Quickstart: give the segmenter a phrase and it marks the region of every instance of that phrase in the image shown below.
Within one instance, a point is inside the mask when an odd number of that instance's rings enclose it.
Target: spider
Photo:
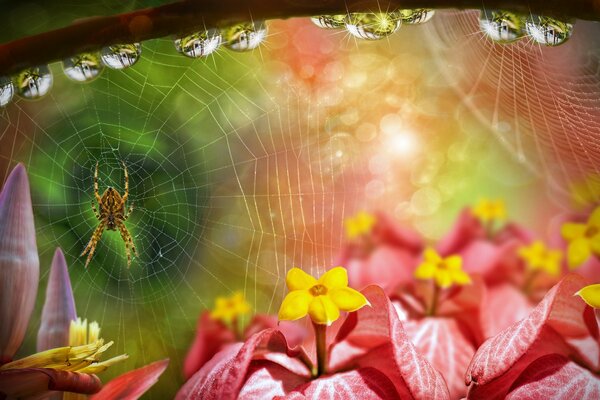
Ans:
[[[81,256],[88,254],[85,266],[87,267],[93,255],[105,229],[116,231],[118,229],[125,244],[127,259],[127,267],[129,268],[131,261],[130,247],[136,257],[137,252],[131,236],[124,223],[128,218],[133,210],[133,205],[130,205],[126,214],[125,207],[128,197],[129,183],[127,167],[123,161],[125,185],[125,191],[122,197],[114,187],[108,187],[100,197],[98,187],[98,162],[96,165],[94,176],[94,195],[100,209],[99,214],[93,200],[92,199],[91,205],[96,217],[100,222],[83,252]]]

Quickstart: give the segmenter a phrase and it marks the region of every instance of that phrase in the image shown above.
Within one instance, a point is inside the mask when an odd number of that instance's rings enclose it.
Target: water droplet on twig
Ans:
[[[15,91],[13,83],[9,77],[2,76],[0,79],[0,107],[6,106],[12,99],[14,95],[14,91]]]
[[[402,19],[398,13],[390,12],[392,13],[359,13],[351,14],[346,17],[346,29],[354,36],[361,39],[372,40],[378,40],[390,35],[398,30],[402,23]]]
[[[101,53],[101,57],[103,64],[112,69],[120,70],[134,65],[139,59],[142,49],[140,43],[134,43],[132,44],[125,44],[109,46],[102,49]]]
[[[231,50],[238,51],[246,51],[254,49],[260,45],[266,36],[267,32],[266,24],[262,21],[258,21],[254,22],[250,22],[238,24],[225,29],[222,32],[224,43],[225,46]]]
[[[47,66],[39,66],[37,67],[29,68],[20,72],[15,78],[15,83],[18,94],[26,99],[37,99],[47,94],[52,86],[53,80],[52,74]]]
[[[207,56],[217,50],[220,46],[222,42],[222,37],[219,31],[215,29],[210,29],[210,30],[199,32],[176,39],[174,43],[177,51],[188,57],[195,58]]]
[[[565,43],[571,36],[573,29],[573,25],[553,18],[540,16],[530,16],[526,22],[526,33],[536,42],[548,46],[556,46]]]
[[[345,27],[346,15],[342,14],[337,15],[323,15],[311,17],[311,21],[317,26],[321,28],[328,29],[337,29]]]
[[[63,60],[63,69],[67,77],[72,80],[79,82],[88,82],[96,78],[100,74],[103,69],[99,53],[84,53],[79,55]]]
[[[480,27],[485,34],[494,41],[500,43],[509,43],[521,38],[524,36],[524,28],[525,22],[523,17],[517,14],[510,12],[498,10],[482,10],[480,18]]]

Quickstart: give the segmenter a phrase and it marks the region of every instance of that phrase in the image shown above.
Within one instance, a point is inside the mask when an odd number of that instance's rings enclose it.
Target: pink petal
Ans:
[[[594,315],[584,311],[587,307],[583,301],[574,295],[585,283],[583,279],[576,275],[569,275],[553,288],[527,318],[514,324],[483,344],[473,358],[467,372],[466,382],[469,386],[469,397],[475,399],[502,399],[513,383],[530,363],[547,354],[557,354],[577,356],[581,358],[579,350],[575,346],[567,344],[567,340],[572,339],[582,340],[590,336],[590,319]],[[597,335],[597,329],[593,335]]]
[[[578,274],[588,279],[588,281],[596,283],[600,281],[600,261],[597,257],[592,255],[590,258],[574,271]]]
[[[239,400],[248,399],[271,399],[279,396],[283,396],[291,391],[307,382],[309,378],[298,375],[278,364],[267,361],[260,360],[258,361],[252,361],[246,377],[245,382],[238,396]]]
[[[198,322],[196,336],[184,362],[183,372],[186,379],[188,379],[227,344],[235,342],[236,340],[234,333],[220,321],[211,318],[210,312],[206,311],[201,314]]]
[[[458,398],[466,394],[466,386],[464,382],[464,374],[475,351],[474,345],[465,338],[457,321],[450,318],[439,318],[430,317],[405,323],[405,330],[418,352],[426,358],[428,362],[441,373],[447,383],[451,398]]]
[[[390,378],[401,398],[428,398],[443,399],[448,398],[448,390],[442,377],[415,349],[404,331],[393,306],[383,291],[375,286],[371,286],[362,291],[371,303],[371,307],[365,307],[354,313],[350,314],[341,328],[331,351],[330,370],[339,370],[350,366],[362,368],[367,367],[375,368]]]
[[[296,322],[284,321],[279,321],[277,317],[264,314],[256,314],[244,332],[244,337],[247,338],[265,329],[278,329],[283,333],[289,346],[293,348],[302,344],[308,334],[307,328]]]
[[[26,331],[30,316],[34,306],[37,292],[39,276],[39,261],[36,244],[35,229],[28,178],[25,168],[22,164],[18,164],[10,174],[0,194],[0,289],[0,345],[0,365],[10,360],[20,346]]]
[[[600,399],[600,379],[595,374],[560,355],[552,354],[538,359],[529,366],[515,383],[514,387],[506,398],[512,400],[539,400],[562,399],[595,400]]]
[[[298,360],[291,358],[298,353],[289,350],[284,336],[280,331],[272,330],[264,330],[251,337],[243,344],[239,343],[228,346],[218,353],[195,374],[187,381],[177,394],[176,399],[236,399],[244,384],[246,375],[249,370],[251,361],[255,358],[260,358],[260,355],[269,355],[273,353],[281,353],[288,356],[284,364],[291,363]],[[308,369],[304,372],[308,377]]]
[[[363,258],[352,258],[343,263],[348,272],[350,286],[360,289],[373,284],[382,287],[389,295],[397,289],[399,285],[413,281],[413,272],[416,266],[417,260],[415,256],[405,250],[386,245],[381,245],[376,248],[367,256]]]
[[[92,394],[98,392],[102,386],[100,381],[97,376],[86,374],[42,368],[28,368],[24,369],[12,369],[0,371],[0,398],[3,398],[2,393],[10,398],[18,398],[34,396],[53,391],[65,391],[86,394]]]
[[[338,400],[349,399],[372,400],[379,399],[400,399],[394,385],[386,375],[374,368],[360,368],[360,369],[318,378],[298,388],[287,396],[278,398],[291,400],[296,399],[331,400],[338,399]]]
[[[418,255],[422,250],[424,246],[423,239],[417,232],[408,229],[399,224],[386,214],[381,212],[376,213],[377,221],[373,230],[374,241],[377,243],[390,245],[413,255]]]
[[[446,236],[440,240],[437,246],[437,249],[440,254],[445,255],[458,254],[466,246],[475,240],[486,239],[486,234],[485,229],[478,219],[473,215],[470,209],[463,209],[454,225]]]
[[[69,343],[69,336],[70,322],[76,319],[76,315],[75,304],[66,261],[63,253],[60,248],[57,248],[50,268],[50,272],[46,294],[46,298],[43,309],[41,319],[41,324],[38,332],[37,345],[37,350],[41,351],[57,347],[67,346]]]
[[[520,320],[528,316],[532,309],[534,308],[527,297],[521,291],[510,284],[500,284],[488,288],[482,308],[483,326],[484,334],[486,338],[494,336]]]
[[[90,398],[90,400],[111,400],[115,399],[124,400],[135,400],[139,398],[157,382],[160,376],[165,370],[169,364],[169,360],[165,359],[125,373],[115,378],[103,387],[102,390]]]
[[[482,240],[475,240],[464,247],[459,254],[463,257],[463,269],[471,274],[478,274],[482,276],[488,284],[492,284],[506,281],[514,278],[515,272],[520,265],[516,253],[516,249],[521,245],[516,241],[510,241],[500,244],[495,244],[491,242]]]
[[[536,235],[531,231],[525,228],[520,225],[513,223],[507,223],[501,230],[495,234],[494,242],[501,244],[510,241],[515,240],[519,242],[524,245],[529,244],[536,239]]]

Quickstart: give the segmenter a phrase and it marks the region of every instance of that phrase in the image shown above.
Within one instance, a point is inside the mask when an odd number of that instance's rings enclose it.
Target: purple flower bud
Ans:
[[[18,164],[10,174],[0,194],[0,364],[11,360],[21,344],[26,331],[36,298],[39,275],[39,261],[36,244],[35,229],[28,178],[25,168],[22,164]]]
[[[63,253],[61,249],[57,248],[51,265],[46,294],[46,298],[42,313],[40,330],[38,331],[37,346],[37,351],[47,350],[51,348],[69,346],[69,329],[71,321],[76,319],[76,312],[73,294],[66,261]]]

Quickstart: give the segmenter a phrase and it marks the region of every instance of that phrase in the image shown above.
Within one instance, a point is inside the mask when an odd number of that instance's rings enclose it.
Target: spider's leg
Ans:
[[[97,245],[104,231],[105,223],[101,222],[94,232],[90,240],[81,255],[82,256],[89,252],[86,262],[85,267],[87,267],[95,251]]]
[[[91,206],[93,211],[95,215],[98,220],[101,220],[101,217],[99,213],[98,212],[93,200],[91,202]]]
[[[126,214],[123,217],[123,221],[126,221],[128,219],[134,208],[134,203],[131,203],[129,207]]]
[[[94,176],[94,193],[96,200],[98,202],[99,206],[102,202],[101,196],[99,195],[98,182],[98,161],[96,164]]]
[[[129,247],[131,246],[133,252],[137,257],[137,253],[130,234],[125,225],[121,222],[118,223],[119,230],[121,234],[121,235],[123,242],[124,240],[127,259],[127,266],[129,269],[131,262],[131,255]]]
[[[125,185],[124,194],[122,198],[124,204],[127,201],[129,192],[129,182],[128,171],[125,163],[124,161],[122,162],[124,169],[124,175]]]

